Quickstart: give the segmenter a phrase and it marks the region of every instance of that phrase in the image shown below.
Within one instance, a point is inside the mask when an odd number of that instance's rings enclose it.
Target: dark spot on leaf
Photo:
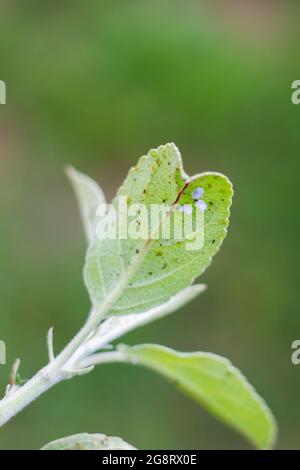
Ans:
[[[215,239],[213,239],[212,241],[213,245],[215,243]]]
[[[136,251],[137,255],[139,252],[139,250],[137,248]]]
[[[162,251],[158,250],[156,253],[156,256],[162,256],[163,255]]]

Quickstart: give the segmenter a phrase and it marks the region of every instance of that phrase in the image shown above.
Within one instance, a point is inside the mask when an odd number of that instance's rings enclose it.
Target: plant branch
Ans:
[[[84,326],[56,358],[52,360],[25,384],[17,389],[10,389],[4,398],[0,402],[0,426],[4,424],[16,414],[42,394],[54,385],[62,380],[70,378],[77,374],[82,374],[82,369],[78,370],[74,367],[70,367],[69,360],[81,344],[83,344],[85,341],[98,325],[101,319],[101,313],[97,311],[97,315],[90,315]],[[52,333],[48,334],[48,346],[49,358],[52,359]]]
[[[112,351],[96,354],[95,351],[107,348],[113,340],[136,328],[170,313],[198,295],[205,289],[205,285],[193,285],[178,293],[161,306],[153,308],[145,313],[127,315],[122,317],[110,317],[101,322],[105,317],[105,313],[119,295],[119,291],[115,292],[102,307],[101,311],[92,309],[85,324],[77,334],[55,359],[53,349],[53,329],[48,330],[47,340],[49,363],[43,368],[22,387],[10,386],[4,399],[0,401],[0,426],[7,421],[40,395],[60,381],[90,372],[94,365],[109,362],[128,362],[127,356],[119,351]]]

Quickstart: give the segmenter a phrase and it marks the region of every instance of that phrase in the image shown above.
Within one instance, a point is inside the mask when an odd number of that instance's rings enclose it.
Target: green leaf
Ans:
[[[118,437],[110,437],[103,434],[96,434],[80,433],[56,440],[51,442],[44,446],[41,450],[135,450],[135,448]]]
[[[72,167],[67,167],[66,173],[74,190],[77,200],[80,212],[85,234],[88,245],[96,235],[96,225],[99,220],[96,215],[97,208],[101,204],[105,204],[105,196],[100,186],[95,181],[85,174],[79,172]]]
[[[156,227],[151,227],[151,233],[147,239],[122,239],[118,237],[114,239],[95,239],[88,250],[84,272],[85,281],[92,301],[97,310],[106,315],[120,315],[143,312],[165,303],[168,299],[187,287],[205,270],[218,250],[226,234],[232,195],[232,185],[224,175],[217,173],[204,173],[188,178],[183,169],[180,153],[174,144],[167,144],[149,152],[147,156],[142,157],[136,166],[132,168],[113,202],[114,208],[119,209],[121,195],[125,198],[129,206],[136,203],[145,205],[149,209],[152,204],[166,204],[171,209],[165,219]],[[187,239],[179,241],[172,235],[168,240],[161,237],[161,230],[167,225],[169,217],[172,228],[177,225],[176,214],[178,206],[189,204],[194,205],[193,192],[199,187],[204,189],[203,199],[207,206],[204,215],[204,244],[201,249],[193,250],[187,249]],[[115,220],[109,215],[102,220],[102,230],[106,227],[112,227],[115,222],[122,226],[120,219]],[[160,230],[159,239],[155,238]],[[192,217],[197,213],[194,209]]]
[[[264,401],[256,392],[239,370],[233,366],[229,360],[215,354],[202,352],[186,353],[180,353],[168,348],[157,345],[148,344],[131,347],[122,345],[118,347],[134,362],[148,367],[160,373],[168,378],[191,397],[202,404],[206,409],[240,432],[260,449],[269,449],[274,445],[276,434],[276,422],[270,410]]]

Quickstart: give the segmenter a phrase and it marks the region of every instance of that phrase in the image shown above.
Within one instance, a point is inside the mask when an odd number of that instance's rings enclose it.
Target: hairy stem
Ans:
[[[89,316],[84,326],[56,358],[43,368],[35,375],[23,386],[13,390],[4,397],[0,402],[0,427],[4,424],[21,410],[54,385],[63,380],[71,377],[76,374],[76,369],[71,374],[68,363],[76,351],[85,341],[98,325],[102,317],[102,313],[98,312]]]
[[[6,422],[34,400],[58,382],[88,371],[87,367],[106,362],[131,362],[123,352],[117,351],[104,352],[92,355],[96,351],[104,348],[112,341],[129,331],[172,312],[205,289],[205,285],[195,285],[172,297],[168,302],[145,313],[128,315],[117,319],[113,317],[107,318],[103,324],[99,326],[107,311],[120,294],[120,290],[113,292],[113,294],[101,308],[101,311],[92,310],[84,326],[55,359],[53,352],[53,329],[49,330],[47,338],[49,358],[50,362],[22,387],[14,386],[9,386],[6,396],[0,402],[0,426]]]
[[[11,393],[8,393],[0,402],[0,427],[15,415],[42,394],[59,382],[65,379],[70,378],[77,374],[82,374],[82,365],[79,364],[81,358],[86,357],[85,344],[91,334],[96,331],[102,319],[121,294],[124,286],[121,283],[108,297],[98,310],[92,310],[85,324],[55,359],[52,358],[52,333],[47,337],[48,349],[50,344],[50,355],[52,360],[24,385],[16,389],[11,389]]]
[[[24,385],[12,393],[7,395],[0,403],[0,427],[4,424],[39,396],[61,380],[64,378],[59,374],[53,374],[50,367],[46,366],[45,368],[40,370],[35,376]]]

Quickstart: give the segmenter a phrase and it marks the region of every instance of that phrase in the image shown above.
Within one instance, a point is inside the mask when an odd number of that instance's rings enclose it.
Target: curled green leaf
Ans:
[[[143,312],[164,303],[171,297],[192,284],[198,276],[202,274],[219,248],[225,236],[229,218],[229,210],[233,193],[231,183],[224,175],[217,173],[203,173],[190,178],[184,172],[180,154],[175,144],[168,144],[151,151],[139,160],[138,164],[132,168],[113,202],[114,209],[119,209],[121,196],[129,205],[142,204],[148,210],[154,204],[165,204],[169,209],[165,218],[156,226],[151,226],[151,232],[148,237],[135,239],[129,238],[124,239],[118,235],[114,238],[95,238],[88,251],[84,271],[85,281],[93,303],[98,312],[107,315],[122,315]],[[191,217],[196,218],[196,209],[203,212],[203,223],[204,243],[199,248],[190,250],[187,243],[191,243],[191,239],[177,239],[174,234],[178,226],[177,211],[184,211],[188,205],[195,209]],[[101,222],[111,228],[117,224],[122,226],[121,216],[116,220],[109,215]],[[170,222],[172,229],[168,239],[158,234]],[[198,201],[202,201],[202,209],[195,206]],[[195,199],[195,194],[201,194],[202,199]],[[194,238],[199,235],[195,231]],[[135,223],[139,223],[138,218]]]

